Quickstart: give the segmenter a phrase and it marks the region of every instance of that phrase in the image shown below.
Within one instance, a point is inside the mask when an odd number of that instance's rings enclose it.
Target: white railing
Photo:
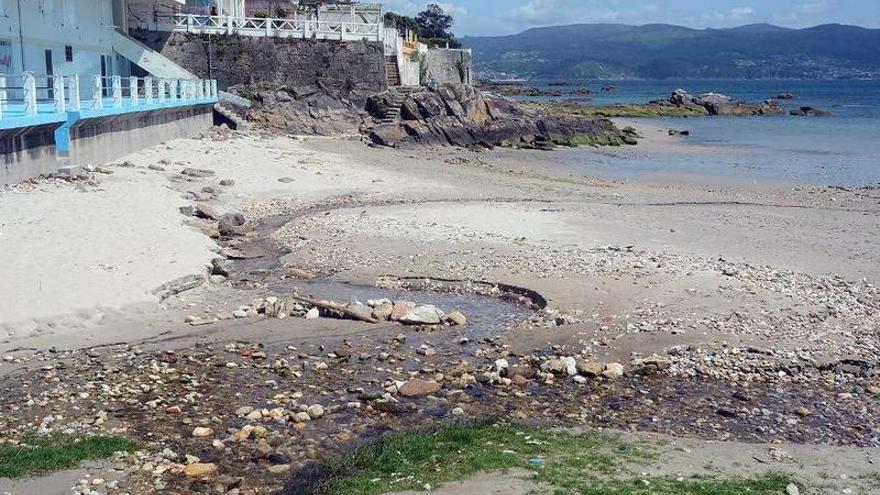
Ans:
[[[147,109],[156,104],[195,102],[207,100],[217,101],[219,94],[216,80],[192,80],[158,79],[150,76],[144,77],[57,75],[36,75],[32,71],[20,74],[0,74],[0,120],[16,117],[32,117],[41,114],[64,114],[69,111],[78,112],[84,108],[99,110],[106,108],[132,108],[143,107]]]
[[[354,40],[383,41],[385,33],[384,23],[368,23],[353,21],[305,19],[301,18],[281,19],[248,17],[216,16],[153,10],[149,15],[142,12],[135,14],[135,6],[131,6],[130,23],[133,28],[169,32],[181,32],[201,34],[221,34],[263,37],[311,38],[333,40]]]

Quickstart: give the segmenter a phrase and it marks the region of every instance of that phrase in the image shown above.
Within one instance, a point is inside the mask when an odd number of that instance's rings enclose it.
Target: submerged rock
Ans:
[[[825,117],[834,115],[830,112],[813,107],[809,106],[804,106],[797,109],[791,110],[790,113],[793,116],[802,116]]]

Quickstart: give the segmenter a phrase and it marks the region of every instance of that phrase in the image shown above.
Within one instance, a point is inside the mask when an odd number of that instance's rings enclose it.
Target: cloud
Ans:
[[[409,15],[414,15],[421,11],[430,3],[436,3],[445,11],[449,14],[463,16],[469,13],[467,8],[454,3],[446,2],[417,2],[410,0],[384,0],[383,5],[384,11],[392,11],[400,14]]]
[[[730,10],[728,16],[729,19],[737,21],[741,21],[749,19],[755,16],[756,12],[754,8],[750,7],[738,7]]]
[[[662,9],[660,5],[652,3],[633,8],[619,8],[622,2],[616,0],[610,1],[591,0],[587,1],[565,0],[531,0],[509,10],[505,18],[515,24],[530,26],[562,24],[606,22],[640,22],[645,19],[660,13]]]
[[[807,15],[816,15],[825,13],[831,10],[831,6],[829,2],[825,1],[818,1],[820,2],[805,3],[794,6],[794,11],[796,14]]]

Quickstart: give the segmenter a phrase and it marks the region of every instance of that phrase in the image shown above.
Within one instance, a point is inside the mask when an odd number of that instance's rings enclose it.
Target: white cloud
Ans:
[[[729,19],[737,21],[743,21],[751,18],[755,16],[756,12],[754,8],[750,7],[740,7],[731,9],[728,15]]]
[[[611,22],[639,22],[661,12],[661,6],[653,3],[634,8],[627,8],[618,0],[607,1],[593,0],[586,1],[566,0],[531,0],[508,11],[506,18],[514,23],[529,26],[582,23]]]
[[[825,1],[818,1],[820,2],[805,3],[795,6],[794,11],[795,13],[805,15],[814,15],[821,14],[827,12],[831,10],[831,6],[829,2]]]

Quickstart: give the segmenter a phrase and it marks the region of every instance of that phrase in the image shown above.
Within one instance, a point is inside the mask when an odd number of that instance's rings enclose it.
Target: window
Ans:
[[[73,50],[72,46],[67,45],[69,46],[65,46],[65,58],[66,62],[73,62]]]

